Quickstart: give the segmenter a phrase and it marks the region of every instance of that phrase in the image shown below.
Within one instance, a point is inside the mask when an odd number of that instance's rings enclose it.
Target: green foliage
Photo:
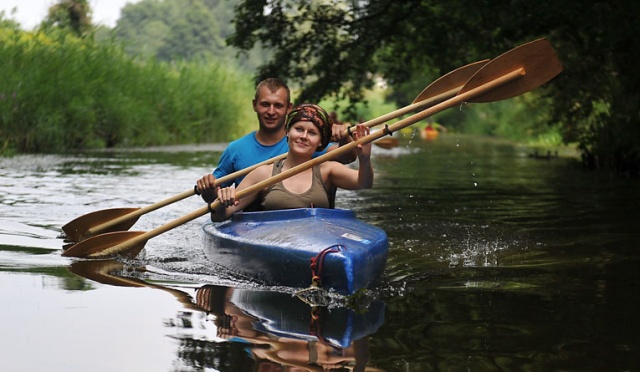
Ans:
[[[640,174],[640,154],[637,150],[640,146],[640,126],[638,122],[640,118],[636,117],[630,120],[619,113],[612,113],[614,105],[601,101],[593,104],[594,115],[586,122],[589,130],[583,132],[579,147],[582,152],[583,160],[593,167],[602,167],[615,170],[619,173],[634,175]],[[632,102],[628,96],[626,104],[632,107],[636,113],[640,112],[638,106],[638,102]]]
[[[363,99],[363,91],[373,87],[373,81],[365,76],[376,71],[372,63],[372,51],[376,50],[377,40],[371,38],[355,39],[351,10],[342,2],[318,1],[303,1],[297,2],[278,0],[270,2],[268,11],[265,10],[266,2],[255,0],[244,1],[237,7],[235,20],[236,32],[229,39],[230,44],[247,51],[260,43],[273,52],[273,58],[259,68],[256,81],[269,76],[280,76],[301,87],[298,102],[319,102],[323,97],[333,94],[338,100],[347,99],[351,102],[357,102]]]
[[[233,31],[232,19],[233,7],[228,1],[208,0],[174,0],[170,1],[152,0],[145,0],[132,4],[128,4],[122,9],[120,18],[113,32],[113,37],[122,42],[128,54],[149,57],[153,56],[163,61],[206,59],[212,58],[234,64],[238,67],[251,72],[255,71],[256,63],[265,59],[266,52],[257,47],[241,56],[236,56],[237,51],[227,46],[225,40]]]
[[[53,152],[96,147],[137,146],[226,141],[233,139],[253,128],[253,114],[249,103],[252,97],[253,87],[247,77],[230,67],[211,61],[163,63],[150,59],[137,59],[127,55],[120,47],[58,32],[38,32],[30,33],[0,27],[0,59],[4,67],[0,70],[0,79],[3,83],[0,93],[0,148],[1,152]]]
[[[493,57],[523,43],[546,36],[558,52],[565,71],[551,83],[536,91],[543,97],[550,97],[548,122],[554,129],[560,127],[564,141],[568,143],[578,141],[589,164],[638,174],[640,147],[637,133],[640,98],[640,71],[635,67],[640,55],[640,24],[636,18],[640,11],[640,3],[636,1],[602,2],[581,2],[572,6],[553,0],[529,1],[524,0],[492,1],[373,0],[365,2],[345,0],[272,0],[242,0],[237,8],[235,21],[236,31],[228,40],[235,47],[247,50],[260,43],[273,52],[273,58],[259,68],[258,77],[279,76],[301,87],[300,100],[316,101],[331,94],[347,98],[353,103],[362,99],[362,92],[371,86],[378,73],[397,91],[391,95],[399,105],[405,105],[412,95],[411,88],[425,85],[433,79],[470,62]],[[612,108],[605,114],[597,109],[598,102],[606,102]],[[399,89],[410,89],[405,93]]]
[[[541,124],[549,121],[549,113],[548,109],[550,99],[541,97],[534,92],[533,92],[505,101],[477,104],[464,104],[457,109],[447,110],[434,116],[434,120],[444,125],[450,130],[466,133],[501,137],[523,143],[536,144],[544,144],[550,146],[558,146],[562,144],[562,140],[558,127],[551,127]]]
[[[155,56],[164,61],[213,55],[224,47],[224,40],[221,38],[217,20],[205,6],[203,1],[193,0],[170,1],[152,0],[147,0],[134,4],[129,3],[123,8],[115,32],[116,37],[126,41],[125,49],[129,54],[138,55]]]
[[[395,104],[385,101],[384,89],[375,86],[374,89],[363,92],[363,100],[357,103],[352,107],[352,111],[346,111],[349,106],[349,102],[332,97],[327,98],[320,101],[319,105],[330,111],[335,111],[340,121],[348,121],[352,124],[367,121],[386,114],[397,109]],[[354,116],[349,114],[352,112],[356,115]]]
[[[88,34],[92,28],[91,19],[91,10],[87,0],[60,0],[48,9],[48,14],[41,26],[44,30],[54,28],[72,32],[77,36],[84,36]]]
[[[16,21],[10,18],[8,18],[6,13],[3,9],[3,11],[0,11],[0,28],[4,28],[8,29],[19,30],[20,28],[20,24]],[[9,16],[13,16],[17,10],[13,8]]]

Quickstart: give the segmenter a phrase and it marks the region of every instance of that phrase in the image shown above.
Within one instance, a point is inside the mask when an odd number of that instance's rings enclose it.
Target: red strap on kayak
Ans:
[[[327,254],[332,253],[338,252],[342,249],[347,249],[342,245],[338,244],[326,248],[319,252],[315,257],[311,258],[311,262],[310,266],[312,271],[312,286],[321,286],[321,282],[322,268],[324,260]]]

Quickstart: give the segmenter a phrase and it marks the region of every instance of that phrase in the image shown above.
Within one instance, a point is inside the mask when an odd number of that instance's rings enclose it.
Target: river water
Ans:
[[[312,307],[289,288],[265,288],[223,272],[207,261],[202,249],[202,230],[205,216],[153,238],[136,259],[95,261],[61,257],[60,227],[78,216],[101,209],[146,206],[187,190],[216,163],[223,145],[176,147],[66,155],[28,155],[0,159],[0,371],[197,371],[344,370],[394,371],[635,370],[640,363],[640,303],[635,296],[639,290],[639,181],[584,171],[573,157],[533,158],[531,149],[485,138],[445,134],[430,142],[411,134],[400,134],[400,146],[391,150],[374,147],[375,188],[357,192],[338,191],[337,207],[354,209],[360,219],[385,229],[390,239],[389,259],[382,284],[354,303],[338,298],[325,307]],[[147,231],[199,208],[204,204],[195,196],[142,216],[132,230]]]

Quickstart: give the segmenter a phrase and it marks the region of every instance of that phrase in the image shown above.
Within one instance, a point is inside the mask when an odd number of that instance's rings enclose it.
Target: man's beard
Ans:
[[[276,127],[269,127],[265,125],[260,120],[260,126],[262,131],[269,134],[274,134],[283,131],[285,121],[283,118]]]

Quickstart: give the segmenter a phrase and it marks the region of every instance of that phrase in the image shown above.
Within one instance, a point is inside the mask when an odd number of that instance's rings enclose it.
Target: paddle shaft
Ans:
[[[93,236],[101,233],[125,221],[138,217],[196,194],[196,188],[194,188],[148,206],[136,210],[132,212],[92,227],[87,230],[87,235]],[[446,100],[456,95],[464,85],[463,83],[447,91],[414,103],[361,124],[369,127],[373,127],[380,124],[426,106],[432,105]],[[219,185],[245,175],[262,165],[271,164],[286,157],[286,153],[280,155],[227,175],[216,180],[215,184]],[[348,131],[345,130],[342,134],[344,136],[348,135]],[[343,151],[338,154],[344,154],[347,151]],[[344,145],[339,148],[344,148]]]
[[[353,141],[323,155],[313,159],[237,192],[236,196],[239,199],[245,196],[256,193],[263,189],[310,168],[337,157],[359,145],[368,143],[406,127],[435,114],[468,101],[475,96],[492,90],[502,85],[515,80],[525,75],[525,68],[517,68],[509,73],[461,94],[455,96],[420,112],[388,126],[383,130],[378,131]],[[217,199],[212,203],[177,219],[123,242],[108,248],[92,257],[107,256],[115,252],[120,252],[144,243],[150,239],[199,217],[218,207],[220,203]]]

